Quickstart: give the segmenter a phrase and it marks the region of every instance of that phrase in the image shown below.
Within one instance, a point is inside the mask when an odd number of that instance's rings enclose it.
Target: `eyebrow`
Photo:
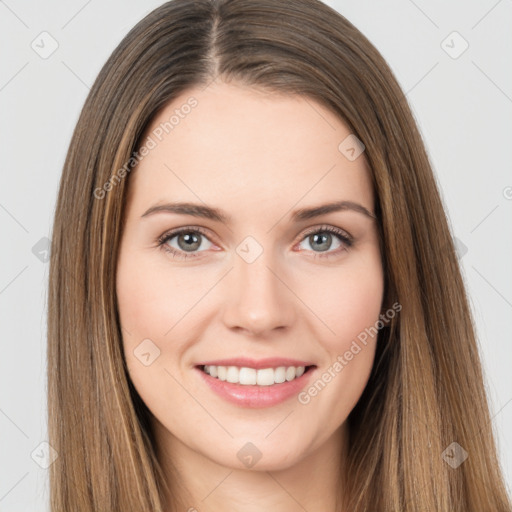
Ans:
[[[186,202],[176,202],[174,203],[167,203],[150,207],[141,217],[142,218],[159,213],[170,213],[186,215],[208,219],[226,224],[231,223],[231,217],[221,210],[213,207]],[[339,201],[313,207],[299,209],[291,214],[291,220],[297,222],[307,220],[334,212],[350,210],[361,214],[372,219],[376,219],[376,215],[360,204],[350,201]]]

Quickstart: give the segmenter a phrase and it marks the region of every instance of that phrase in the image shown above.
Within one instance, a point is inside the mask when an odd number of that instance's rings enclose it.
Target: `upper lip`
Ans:
[[[211,366],[226,366],[247,367],[257,369],[270,368],[287,367],[292,366],[296,367],[303,366],[313,366],[313,363],[289,358],[266,358],[257,360],[248,358],[241,357],[237,358],[223,359],[207,361],[200,363],[196,366],[202,366],[206,365]]]

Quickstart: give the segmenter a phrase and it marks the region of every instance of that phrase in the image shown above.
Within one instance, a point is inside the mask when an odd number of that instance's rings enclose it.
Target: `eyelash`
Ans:
[[[319,253],[315,253],[314,258],[327,258],[338,255],[341,252],[349,249],[353,244],[353,238],[345,232],[340,229],[330,226],[323,226],[313,228],[304,233],[300,241],[301,242],[311,235],[322,233],[330,233],[336,235],[345,246],[333,251],[326,252],[325,254]],[[177,257],[183,259],[199,257],[191,253],[181,252],[169,247],[166,243],[173,238],[183,233],[190,233],[194,234],[199,233],[209,240],[208,235],[202,228],[196,227],[185,227],[169,232],[167,232],[158,238],[158,247],[159,247],[166,252],[173,254],[173,257]]]

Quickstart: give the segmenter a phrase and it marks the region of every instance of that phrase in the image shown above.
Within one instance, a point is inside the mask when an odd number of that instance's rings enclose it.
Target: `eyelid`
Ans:
[[[313,233],[321,231],[331,232],[347,238],[350,243],[353,243],[354,237],[344,229],[327,224],[320,224],[322,225],[317,225],[307,229],[300,234],[299,242],[304,239],[304,238]]]

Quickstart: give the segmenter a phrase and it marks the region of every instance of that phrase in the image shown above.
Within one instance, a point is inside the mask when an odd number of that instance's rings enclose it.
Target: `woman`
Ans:
[[[59,455],[50,472],[52,510],[219,510],[398,511],[503,511],[511,509],[498,465],[470,312],[445,214],[426,152],[403,94],[383,58],[364,36],[339,14],[318,1],[174,0],[152,12],[127,35],[104,66],[89,95],[76,128],[63,172],[54,224],[49,299],[49,437]]]

